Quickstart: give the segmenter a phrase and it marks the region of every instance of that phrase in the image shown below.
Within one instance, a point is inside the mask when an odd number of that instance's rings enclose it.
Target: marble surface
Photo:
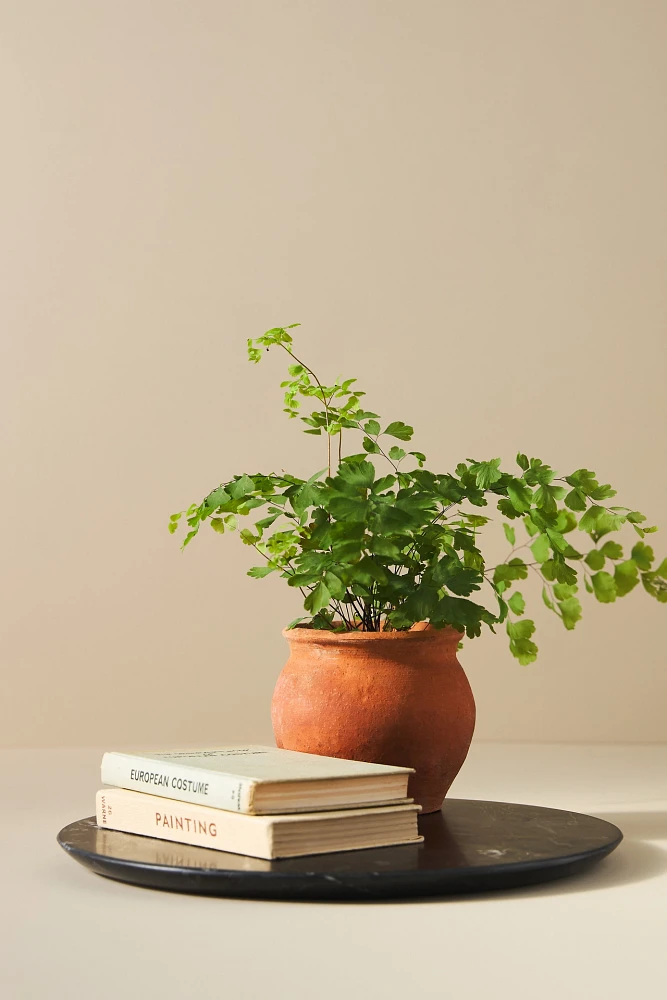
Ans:
[[[70,824],[58,834],[58,841],[68,855],[96,874],[147,887],[188,893],[261,899],[300,900],[354,900],[416,898],[512,888],[569,876],[606,857],[622,841],[621,831],[609,822],[574,812],[527,805],[475,800],[448,799],[440,812],[419,817],[420,843],[270,861],[96,827],[94,816]]]
[[[285,902],[219,898],[159,892],[96,877],[66,857],[54,837],[74,817],[91,815],[102,749],[0,751],[0,996],[9,1000],[69,1000],[87,995],[98,1000],[234,996],[234,1000],[339,1000],[391,1000],[424,991],[464,999],[557,1000],[660,1000],[667,995],[667,968],[663,959],[667,906],[667,746],[585,746],[476,743],[452,791],[455,797],[504,800],[593,814],[622,828],[625,840],[608,858],[580,875],[509,892],[392,902]]]

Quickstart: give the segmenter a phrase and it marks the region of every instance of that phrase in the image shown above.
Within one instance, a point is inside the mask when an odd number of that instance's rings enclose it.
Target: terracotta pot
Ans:
[[[358,632],[336,633],[299,627],[282,632],[290,646],[290,657],[278,680],[272,701],[272,721],[278,747],[349,759],[414,767],[417,773],[410,778],[409,793],[428,813],[441,808],[445,795],[466,758],[475,725],[475,705],[470,685],[455,655],[461,635],[451,628],[433,630],[422,626],[407,632]]]

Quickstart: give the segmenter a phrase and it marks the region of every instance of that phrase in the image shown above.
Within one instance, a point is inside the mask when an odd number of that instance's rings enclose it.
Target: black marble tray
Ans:
[[[71,857],[100,875],[151,888],[217,896],[296,900],[337,899],[360,900],[446,895],[505,889],[555,879],[578,872],[608,855],[623,840],[620,830],[608,822],[586,815],[554,809],[508,803],[447,799],[442,812],[419,817],[424,843],[269,861],[99,828],[92,817],[70,824],[59,833],[58,842]]]

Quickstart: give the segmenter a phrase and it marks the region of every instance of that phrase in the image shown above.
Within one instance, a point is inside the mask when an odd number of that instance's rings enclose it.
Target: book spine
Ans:
[[[251,780],[236,776],[217,773],[164,760],[158,760],[112,752],[104,754],[101,769],[101,779],[103,784],[144,792],[168,798],[246,814],[252,813],[255,783]]]
[[[271,853],[270,832],[268,825],[258,818],[241,818],[215,808],[180,802],[162,797],[116,788],[107,788],[96,792],[96,819],[99,827],[195,846],[248,854],[255,857],[269,858]]]

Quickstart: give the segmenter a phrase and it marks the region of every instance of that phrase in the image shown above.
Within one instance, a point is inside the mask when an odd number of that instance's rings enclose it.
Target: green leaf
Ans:
[[[380,454],[381,450],[377,442],[368,437],[364,437],[362,444],[365,451],[370,454]]]
[[[379,423],[375,420],[370,420],[362,426],[365,433],[374,437],[378,436],[381,431],[381,427]]]
[[[489,518],[484,516],[462,512],[460,516],[464,519],[470,527],[475,528],[482,527],[489,522]]]
[[[548,594],[546,587],[542,587],[542,599],[545,605],[551,610],[555,610],[555,607]]]
[[[210,523],[212,529],[218,533],[223,534],[225,530],[225,524],[223,518],[216,517],[211,519]]]
[[[341,496],[332,498],[329,504],[329,510],[333,517],[340,521],[363,522],[366,518],[370,509],[367,501],[350,497]]]
[[[525,601],[522,595],[518,590],[511,597],[508,602],[509,607],[513,613],[519,616],[523,615],[525,608]]]
[[[389,474],[374,482],[372,489],[373,494],[378,494],[383,493],[391,488],[396,482],[396,476]]]
[[[581,605],[577,597],[573,596],[559,603],[559,607],[561,614],[563,623],[566,629],[570,630],[574,629],[577,622],[581,619],[582,615]]]
[[[528,569],[524,562],[520,559],[515,557],[508,562],[496,566],[494,572],[494,584],[501,582],[510,582],[521,579],[526,579],[528,575]]]
[[[547,535],[553,550],[569,558],[580,559],[582,555],[572,548],[567,540],[557,530],[551,529],[547,529]]]
[[[396,543],[382,536],[374,535],[371,541],[373,553],[380,556],[393,560],[397,563],[400,563],[403,557],[403,553]]]
[[[259,536],[252,533],[253,532],[246,528],[244,528],[239,532],[239,537],[243,543],[247,545],[251,545],[259,541]]]
[[[605,556],[601,550],[594,549],[589,551],[585,557],[586,564],[593,570],[601,570],[605,563]]]
[[[278,568],[276,565],[268,564],[264,566],[254,567],[248,570],[247,575],[253,578],[259,579],[267,576]]]
[[[368,461],[354,462],[348,461],[340,466],[338,478],[342,479],[347,485],[357,488],[366,489],[371,487],[375,478],[375,469],[372,463]]]
[[[556,474],[549,466],[544,464],[540,459],[530,458],[530,468],[524,474],[524,480],[530,485],[547,485],[552,482]]]
[[[501,590],[496,590],[496,596],[498,603],[498,612],[497,619],[498,623],[504,622],[507,618],[509,609],[508,605],[504,600],[501,595]]]
[[[406,452],[401,448],[397,446],[392,446],[389,450],[388,454],[389,458],[393,461],[400,461],[406,457]]]
[[[206,507],[214,509],[229,502],[232,499],[229,493],[220,485],[205,498],[204,503]]]
[[[560,509],[558,513],[554,527],[556,531],[565,534],[577,527],[577,518],[575,514],[569,510]]]
[[[377,504],[374,519],[374,531],[381,534],[409,534],[421,525],[421,519],[412,513],[399,507],[387,504]]]
[[[320,487],[314,483],[304,483],[290,498],[290,503],[295,513],[299,515],[312,506],[317,505],[320,493]]]
[[[503,516],[509,519],[516,519],[521,517],[521,513],[516,510],[509,499],[503,497],[498,501],[497,506],[498,509]]]
[[[524,472],[529,468],[529,461],[526,455],[522,453],[518,453],[516,457],[516,462]]]
[[[581,489],[586,495],[590,495],[592,491],[598,488],[598,484],[595,473],[586,469],[579,469],[569,476],[565,477],[565,481],[572,486]]]
[[[229,485],[228,491],[233,499],[239,499],[254,491],[255,489],[255,483],[249,476],[243,475]]]
[[[482,490],[486,490],[489,486],[500,479],[502,474],[500,473],[499,468],[501,462],[501,458],[497,458],[484,462],[473,462],[470,466],[470,472],[475,475],[477,487]]]
[[[538,649],[535,643],[530,640],[535,630],[535,623],[527,618],[517,622],[507,621],[506,628],[510,641],[510,651],[519,661],[520,665],[527,665],[535,661],[537,657]]]
[[[536,491],[533,497],[533,501],[536,506],[547,513],[555,513],[557,510],[557,501],[563,498],[566,492],[563,487],[547,485],[541,485]]]
[[[632,524],[636,524],[641,523],[646,521],[646,516],[639,512],[635,511],[627,514],[627,521]]]
[[[614,577],[604,571],[593,574],[591,580],[597,600],[603,603],[611,603],[615,601],[617,596],[617,589]]]
[[[298,587],[311,586],[320,580],[320,570],[313,569],[312,571],[295,573],[289,575],[287,581],[289,587]]]
[[[621,545],[614,541],[609,540],[603,544],[600,550],[605,557],[611,560],[623,559],[623,550]]]
[[[617,491],[611,488],[610,484],[604,484],[592,490],[589,494],[592,500],[599,501],[615,496]]]
[[[664,574],[654,570],[654,572],[645,572],[641,574],[642,584],[649,595],[654,597],[661,603],[667,603],[667,580]],[[664,561],[660,569],[665,566]]]
[[[574,487],[566,496],[564,500],[567,507],[574,511],[585,511],[587,508],[587,503],[585,495],[580,489]]]
[[[636,564],[631,558],[619,564],[615,567],[614,578],[618,597],[622,597],[629,593],[639,582],[638,569]]]
[[[293,620],[286,626],[286,630],[291,630],[298,626],[302,621],[306,620],[305,617],[298,617]]]
[[[507,491],[509,499],[513,507],[518,513],[523,514],[528,512],[532,504],[532,491],[520,481],[515,479],[510,481],[507,485]]]
[[[365,586],[370,586],[374,583],[387,584],[388,577],[386,569],[374,559],[369,556],[364,556],[355,566],[354,572],[355,580],[362,583]]]
[[[415,429],[401,421],[394,421],[388,425],[384,432],[384,433],[397,438],[403,441],[409,441],[413,435]]]
[[[605,515],[605,509],[596,505],[592,505],[581,518],[579,522],[579,530],[588,532],[589,534],[596,531],[599,520]]]
[[[327,607],[331,598],[331,595],[325,583],[321,580],[314,589],[307,596],[304,602],[304,608],[314,614]]]
[[[514,528],[507,524],[503,523],[503,527],[506,538],[510,545],[514,546],[516,542],[516,536]]]
[[[577,592],[578,588],[576,584],[568,584],[556,583],[553,588],[553,591],[556,599],[560,601],[568,599],[573,596]]]
[[[474,591],[480,589],[483,582],[483,577],[477,570],[470,568],[465,568],[457,557],[444,556],[434,567],[431,574],[433,582],[437,587],[445,587],[454,594],[465,597],[470,595]]]
[[[345,596],[346,588],[338,576],[330,571],[326,573],[324,578],[326,586],[334,600],[340,600]]]
[[[654,557],[654,552],[651,546],[649,546],[642,542],[638,542],[632,549],[631,556],[634,561],[640,570],[645,571],[650,570]]]
[[[256,522],[256,527],[263,529],[271,526],[276,520],[280,515],[283,511],[275,511],[263,519]]]
[[[438,595],[435,589],[422,584],[408,598],[397,610],[398,614],[402,616],[406,624],[413,624],[418,621],[422,621],[429,618],[438,601]]]
[[[523,519],[524,526],[528,534],[532,537],[539,533],[540,529],[536,526],[531,517],[530,514],[526,514]]]
[[[537,563],[544,563],[549,558],[550,552],[550,547],[548,535],[540,534],[530,546],[533,555]]]
[[[561,557],[557,558],[555,558],[546,561],[541,568],[542,575],[549,581],[557,580],[560,584],[575,585],[577,582],[577,576],[576,571],[566,564]]]
[[[657,568],[654,572],[655,576],[665,580],[667,580],[667,558],[665,558]]]
[[[174,534],[177,531],[178,527],[178,522],[173,520],[169,522],[168,526],[168,530],[170,534]]]
[[[484,560],[480,552],[469,550],[463,550],[463,562],[465,567],[474,569],[483,573],[484,569]]]
[[[439,626],[447,624],[461,631],[465,631],[469,638],[481,635],[481,624],[493,625],[497,619],[481,606],[464,598],[451,597],[447,595],[441,598],[430,617],[432,622]]]
[[[198,528],[195,528],[188,532],[181,546],[181,549],[184,549],[196,535],[198,532]]]

